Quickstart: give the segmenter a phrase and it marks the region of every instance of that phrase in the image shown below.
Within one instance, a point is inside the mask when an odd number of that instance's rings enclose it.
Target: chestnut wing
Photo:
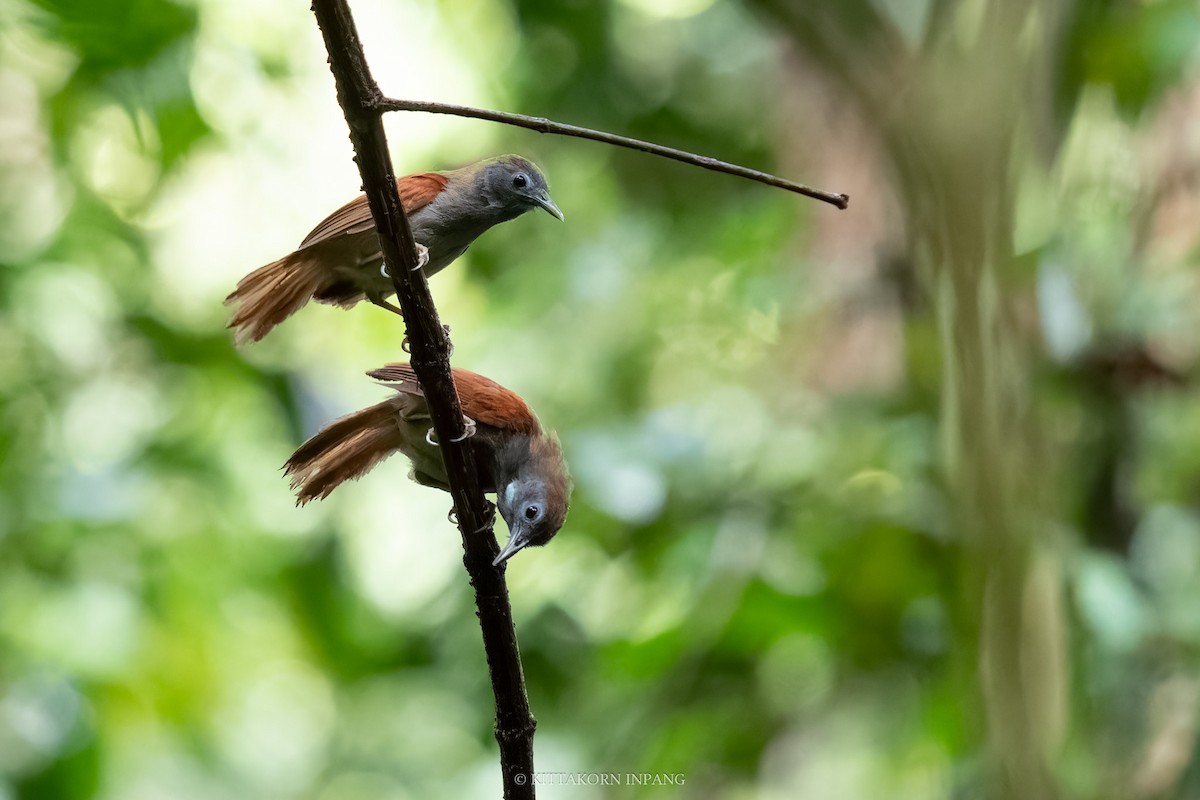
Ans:
[[[536,434],[540,430],[540,425],[528,405],[516,394],[488,378],[468,370],[453,368],[452,373],[464,414],[479,423],[512,433]],[[423,395],[416,376],[410,365],[406,363],[394,363],[368,373],[370,377],[388,384],[397,391],[410,394]]]
[[[363,233],[373,228],[374,224],[365,194],[359,196],[334,212],[311,231],[301,244],[300,249],[322,242],[337,236]],[[419,173],[397,179],[396,183],[401,202],[406,214],[410,214],[430,204],[446,186],[448,178],[440,173]]]

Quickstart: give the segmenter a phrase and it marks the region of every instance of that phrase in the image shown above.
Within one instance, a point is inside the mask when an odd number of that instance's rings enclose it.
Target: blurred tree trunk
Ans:
[[[1021,273],[1013,257],[1014,178],[1034,148],[1030,138],[1047,119],[1050,67],[1062,5],[1046,0],[999,0],[971,3],[931,2],[919,36],[906,35],[869,0],[801,4],[784,0],[750,0],[854,101],[877,132],[894,178],[912,262],[934,301],[942,353],[940,423],[944,476],[966,555],[962,568],[965,606],[962,636],[978,643],[979,689],[969,688],[967,710],[981,702],[998,795],[1033,800],[1057,796],[1049,761],[1061,741],[1066,717],[1065,632],[1058,567],[1043,541],[1048,528],[1051,468],[1042,446],[1030,376],[1034,370],[1028,307],[1033,274]]]

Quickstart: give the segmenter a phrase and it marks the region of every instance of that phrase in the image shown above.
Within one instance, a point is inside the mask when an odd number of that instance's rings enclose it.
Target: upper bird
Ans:
[[[455,368],[452,374],[464,414],[469,419],[479,479],[484,491],[496,493],[498,509],[510,529],[510,539],[493,563],[497,566],[525,547],[546,544],[562,527],[569,507],[570,479],[558,439],[545,431],[525,401],[510,390],[477,373]],[[409,476],[418,483],[450,491],[444,460],[431,436],[431,419],[428,405],[410,364],[396,362],[367,374],[395,390],[393,397],[330,423],[298,448],[284,465],[300,505],[328,496],[343,481],[357,479],[397,451],[407,456],[414,466]]]
[[[311,299],[348,308],[364,299],[395,312],[401,312],[385,298],[394,292],[391,278],[382,270],[383,258],[365,194],[359,196],[327,217],[309,233],[296,251],[245,276],[224,303],[237,305],[230,324],[239,343],[258,341]],[[562,221],[564,216],[550,196],[544,175],[534,163],[518,155],[503,155],[451,171],[418,173],[396,179],[400,200],[420,249],[426,275],[433,275],[458,258],[477,237],[496,224],[508,221],[539,207]]]

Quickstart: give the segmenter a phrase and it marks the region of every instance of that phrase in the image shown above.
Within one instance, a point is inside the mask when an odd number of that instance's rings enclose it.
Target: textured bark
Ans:
[[[494,507],[484,497],[455,387],[450,373],[450,340],[440,321],[423,272],[416,269],[418,261],[412,231],[402,211],[381,119],[381,93],[370,71],[346,0],[314,0],[312,8],[323,36],[366,195],[404,319],[411,363],[424,393],[445,463],[464,551],[464,563],[473,587],[495,701],[495,733],[499,746],[505,798],[513,800],[533,799],[533,737],[536,723],[530,711],[505,579],[505,568],[490,565],[500,551],[492,529]]]

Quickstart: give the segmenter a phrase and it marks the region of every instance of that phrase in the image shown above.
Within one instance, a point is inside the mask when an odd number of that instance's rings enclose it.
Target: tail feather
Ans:
[[[365,373],[370,377],[385,384],[393,384],[410,383],[416,392],[420,393],[420,387],[414,371],[408,363],[397,362],[388,364],[383,367]]]
[[[315,499],[324,499],[342,482],[357,479],[401,447],[402,441],[396,418],[398,412],[393,400],[388,400],[344,417],[328,425],[298,448],[284,465],[285,475],[291,478],[291,488],[297,492],[297,505],[302,506]]]
[[[275,327],[306,304],[328,281],[327,273],[311,248],[294,252],[283,258],[259,268],[242,279],[236,289],[224,300],[227,305],[236,304],[237,308],[228,326],[235,330],[235,338],[239,345],[259,341]]]

